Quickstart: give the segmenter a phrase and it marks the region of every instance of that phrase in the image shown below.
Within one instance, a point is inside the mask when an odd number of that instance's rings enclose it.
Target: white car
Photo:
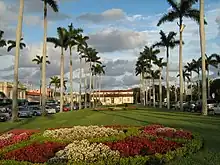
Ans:
[[[56,114],[56,109],[55,109],[51,107],[46,106],[46,110],[48,114]]]
[[[220,114],[220,104],[216,104],[211,108],[212,109],[208,111],[211,113],[216,114]]]

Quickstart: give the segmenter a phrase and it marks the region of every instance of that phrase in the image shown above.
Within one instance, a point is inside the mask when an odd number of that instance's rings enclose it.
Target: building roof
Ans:
[[[102,92],[116,92],[114,93],[119,92],[132,92],[134,90],[132,89],[129,89],[125,90],[100,90],[101,93]],[[93,91],[95,92],[99,92],[99,91]]]

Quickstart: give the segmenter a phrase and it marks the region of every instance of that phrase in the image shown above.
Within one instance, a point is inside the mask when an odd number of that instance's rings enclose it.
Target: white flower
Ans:
[[[10,138],[14,135],[11,133],[6,133],[0,136],[0,140],[5,140]]]

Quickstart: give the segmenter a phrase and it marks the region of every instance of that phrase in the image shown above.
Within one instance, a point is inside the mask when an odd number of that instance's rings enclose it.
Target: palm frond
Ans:
[[[177,11],[179,11],[178,4],[173,0],[167,0],[167,1],[172,8]]]
[[[58,5],[56,0],[43,0],[41,1],[46,1],[47,4],[52,8],[54,12],[58,12],[59,10],[58,9]]]
[[[15,46],[14,45],[10,45],[9,47],[8,45],[7,51],[10,52]]]
[[[56,47],[61,45],[59,39],[54,37],[47,37],[47,42],[53,43],[55,45],[55,49]]]
[[[193,20],[197,23],[199,24],[200,20],[200,11],[196,9],[191,9],[187,11],[188,12],[184,14],[184,16]],[[206,20],[204,20],[204,23],[207,24]]]
[[[164,23],[167,22],[171,22],[178,18],[179,18],[179,13],[176,11],[171,11],[168,13],[163,15],[158,22],[157,26],[159,26]]]

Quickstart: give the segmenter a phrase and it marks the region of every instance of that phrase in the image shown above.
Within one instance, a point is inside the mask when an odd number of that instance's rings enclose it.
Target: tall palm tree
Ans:
[[[204,0],[200,0],[200,27],[199,25],[200,33],[200,46],[201,50],[202,66],[202,103],[203,115],[207,115],[208,114],[207,111],[207,96],[206,89],[207,91],[206,84],[206,62],[205,51],[206,53],[205,46],[205,36],[204,19]]]
[[[73,108],[73,71],[72,56],[72,49],[75,48],[73,47],[77,45],[77,37],[80,36],[78,35],[84,31],[81,29],[76,29],[74,28],[72,22],[68,27],[68,35],[69,39],[68,44],[70,55],[70,68],[69,66],[70,72],[70,93],[71,111]]]
[[[9,53],[12,49],[16,47],[16,41],[12,40],[8,40],[7,43],[9,45],[7,49],[7,50]],[[24,38],[20,38],[20,44],[19,42],[20,47],[19,45],[20,49],[24,49],[26,46],[26,45],[23,41],[22,43],[23,39]]]
[[[185,26],[183,23],[183,19],[184,17],[189,18],[199,23],[200,17],[199,11],[197,9],[193,9],[192,6],[199,0],[181,0],[180,3],[178,3],[174,0],[167,0],[167,1],[172,8],[168,13],[163,15],[158,22],[157,26],[159,26],[164,23],[167,22],[172,22],[177,19],[180,21],[177,24],[179,27],[180,42],[179,47],[179,61],[180,87],[180,109],[183,110],[183,81],[182,68],[183,70],[182,61],[182,36]]]
[[[150,76],[152,80],[153,94],[153,104],[154,108],[156,106],[155,102],[156,104],[155,95],[156,95],[155,92],[155,80],[160,78],[160,70],[155,70],[155,71],[151,69],[146,72],[150,74],[148,75]]]
[[[0,30],[0,47],[2,47],[7,46],[6,41],[7,40],[3,39],[4,31]]]
[[[190,81],[190,73],[187,73],[189,72],[185,69],[186,70],[182,70],[183,80],[183,87],[184,91],[183,89],[185,100],[186,98],[186,91],[185,86],[186,80]],[[179,74],[176,76],[178,77],[181,75]]]
[[[97,63],[101,64],[100,60],[99,62],[100,58],[100,57],[97,56],[98,52],[95,50],[97,49],[91,48],[90,47],[85,50],[85,54],[81,57],[86,58],[87,58],[87,61],[85,62],[89,62],[90,74],[90,82],[89,87],[90,103],[90,109],[91,107],[91,101],[92,85],[93,76],[92,71],[92,64],[95,65]]]
[[[54,85],[54,91],[53,98],[56,99],[56,94],[57,92],[56,91],[57,87],[58,89],[60,85],[60,81],[59,77],[55,76],[51,77],[50,76],[50,81],[49,86]]]
[[[189,64],[189,61],[185,67],[184,65],[185,70],[190,73],[190,81],[191,79],[190,83],[191,97],[190,101],[191,100],[192,102],[193,98],[192,91],[193,91],[192,84],[192,73],[194,68],[194,64],[193,61],[191,62]]]
[[[79,86],[79,109],[81,109],[82,105],[82,95],[81,97],[82,93],[81,95],[82,91],[81,92],[82,84],[82,55],[86,55],[87,53],[88,46],[87,41],[89,38],[88,36],[84,36],[81,34],[79,35],[78,36],[76,42],[77,40],[77,52],[79,52],[80,66],[80,70],[79,77],[80,81]]]
[[[24,0],[20,0],[20,4],[18,18],[18,22],[16,32],[16,51],[15,55],[14,70],[14,83],[13,88],[12,111],[12,121],[16,121],[18,116],[17,104],[18,86],[18,69],[19,63],[20,47],[20,41],[22,33],[23,14],[24,8]]]
[[[167,64],[166,62],[163,62],[163,58],[158,58],[160,59],[156,59],[154,62],[155,65],[158,66],[160,72],[159,75],[159,107],[162,108],[162,81],[161,83],[162,79],[162,68],[168,65]]]
[[[213,59],[215,59],[216,63],[218,68],[217,67],[218,71],[218,76],[220,76],[220,64],[219,66],[220,62],[220,55],[215,53],[213,55],[212,53],[210,57]]]
[[[99,78],[99,83],[97,78],[97,84],[100,84],[96,86],[98,87],[97,88],[98,90],[96,90],[96,97],[97,95],[97,91],[100,91],[99,92],[99,100],[100,102],[100,97],[101,83],[101,77],[104,73],[105,74],[104,68],[107,67],[105,65],[95,64],[97,65],[92,65],[92,69],[91,69],[93,73],[93,75],[95,75],[99,76],[100,80]],[[98,100],[97,98],[95,99]]]
[[[63,103],[64,105],[63,98],[63,89],[64,83],[63,85],[64,81],[64,50],[66,50],[68,45],[68,40],[69,40],[68,36],[68,32],[65,28],[59,27],[58,26],[57,31],[58,38],[53,37],[49,37],[47,38],[47,42],[50,42],[54,44],[56,49],[56,47],[59,47],[61,48],[61,52],[60,67],[61,70],[60,75],[61,79],[60,77],[60,84],[61,88],[60,91],[61,92],[60,97],[60,112],[63,112]]]
[[[179,40],[175,40],[175,38],[177,34],[177,33],[171,31],[167,36],[161,29],[160,34],[160,41],[154,44],[154,46],[159,47],[165,47],[166,49],[166,56],[167,62],[166,60],[167,65],[166,70],[166,76],[167,92],[167,108],[170,109],[170,97],[169,80],[169,51],[170,47],[172,49],[178,45],[179,45],[180,40],[179,42]]]
[[[36,55],[36,57],[31,61],[33,62],[40,66],[40,73],[42,73],[42,68],[43,56]],[[41,93],[42,87],[42,80],[40,80],[40,105],[42,102],[42,97],[41,99],[42,91]],[[48,60],[45,61],[47,62],[45,63],[50,64],[50,61]],[[47,112],[43,113],[45,116],[46,113]],[[48,56],[45,57],[48,58]]]
[[[198,100],[200,100],[200,94],[201,96],[200,87],[200,74],[201,62],[198,58],[198,60],[193,59],[192,62],[193,66],[193,70],[198,76],[197,84],[198,88],[197,86],[198,92]]]
[[[45,116],[46,114],[45,108],[46,102],[46,63],[47,59],[46,61],[47,51],[47,22],[48,24],[47,17],[47,5],[49,5],[52,9],[54,12],[58,12],[58,8],[57,1],[55,0],[40,0],[43,1],[44,7],[43,15],[44,23],[44,30],[43,45],[43,49],[42,56],[43,54],[42,69],[42,83],[41,81],[42,85],[42,110],[44,113]]]

